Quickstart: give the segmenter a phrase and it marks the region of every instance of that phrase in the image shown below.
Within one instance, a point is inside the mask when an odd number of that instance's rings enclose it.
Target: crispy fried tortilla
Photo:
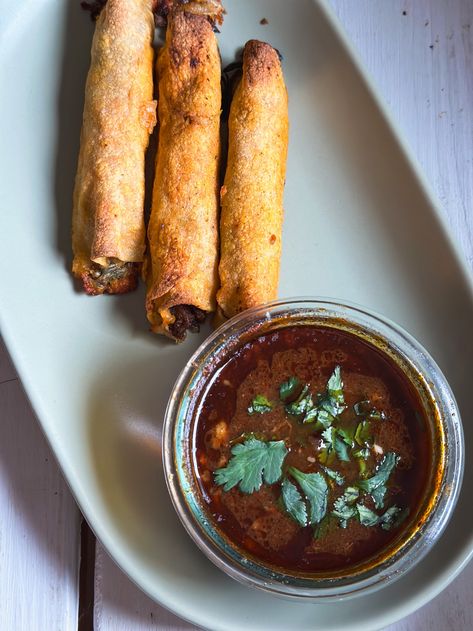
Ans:
[[[97,19],[91,54],[91,63],[87,79],[80,149],[73,201],[73,274],[81,279],[86,292],[93,295],[105,293],[122,293],[133,289],[136,285],[145,248],[144,203],[144,162],[150,134],[156,122],[156,103],[153,99],[153,53],[154,20],[152,10],[153,0],[108,0]]]
[[[146,311],[152,330],[180,341],[185,337],[187,330],[196,330],[207,312],[215,311],[216,305],[215,297],[218,281],[218,167],[220,147],[219,128],[221,101],[221,67],[216,38],[207,16],[176,9],[169,15],[165,46],[160,50],[157,61],[159,137],[150,221],[148,229],[149,255],[145,273],[147,284]]]
[[[244,47],[242,76],[234,94],[230,109],[228,158],[224,183],[221,190],[221,214],[220,227],[221,251],[219,267],[220,287],[217,296],[219,311],[219,319],[230,317],[243,310],[277,298],[283,215],[283,197],[288,139],[288,108],[287,95],[278,52],[268,44],[251,39]]]

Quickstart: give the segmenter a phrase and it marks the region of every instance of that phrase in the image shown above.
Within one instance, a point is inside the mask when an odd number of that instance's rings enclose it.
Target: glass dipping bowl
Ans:
[[[163,443],[163,458],[166,481],[175,508],[186,530],[197,545],[211,561],[227,574],[244,584],[286,597],[324,601],[351,597],[376,590],[400,577],[417,564],[432,548],[445,528],[458,498],[463,474],[464,454],[463,433],[458,409],[450,387],[436,363],[419,343],[399,326],[363,308],[322,299],[297,298],[275,302],[243,312],[227,322],[207,338],[186,364],[173,389],[165,415]],[[428,420],[433,462],[429,484],[417,511],[411,514],[399,534],[375,560],[355,567],[343,574],[311,575],[268,565],[237,546],[218,527],[201,495],[192,462],[192,427],[196,405],[207,384],[217,369],[243,345],[250,340],[281,328],[294,325],[334,327],[353,334],[372,344],[397,364],[408,378],[420,397]]]

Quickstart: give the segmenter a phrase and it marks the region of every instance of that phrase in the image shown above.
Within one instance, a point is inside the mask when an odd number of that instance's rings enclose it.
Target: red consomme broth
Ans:
[[[344,529],[334,517],[327,520],[315,537],[313,526],[302,527],[287,514],[281,503],[281,486],[279,482],[272,485],[263,484],[259,490],[251,494],[242,493],[236,486],[227,492],[214,481],[214,472],[228,464],[232,446],[251,433],[261,440],[284,440],[288,452],[282,471],[295,467],[305,473],[323,472],[320,461],[321,437],[312,424],[304,424],[286,413],[281,403],[268,413],[249,415],[248,408],[255,396],[261,394],[271,401],[279,401],[279,386],[291,376],[308,385],[314,396],[325,391],[328,380],[337,364],[341,369],[346,408],[336,425],[351,429],[360,421],[353,408],[356,402],[367,400],[387,418],[369,421],[374,444],[366,461],[367,477],[373,475],[386,452],[395,452],[400,458],[389,479],[382,512],[393,505],[415,513],[425,493],[432,464],[431,441],[424,409],[415,388],[394,361],[376,347],[351,333],[335,328],[319,326],[288,326],[258,337],[248,342],[219,367],[201,394],[192,426],[192,449],[194,473],[209,514],[220,531],[247,555],[287,571],[310,573],[343,572],[380,554],[400,535],[408,520],[390,530],[384,530],[379,526],[366,527],[356,519],[350,519]],[[327,466],[343,475],[345,483],[342,487],[329,480],[328,514],[333,508],[333,504],[347,486],[355,485],[361,478],[359,459],[351,456],[349,462],[342,462],[335,458]],[[371,497],[365,496],[363,502],[369,509],[376,510]]]

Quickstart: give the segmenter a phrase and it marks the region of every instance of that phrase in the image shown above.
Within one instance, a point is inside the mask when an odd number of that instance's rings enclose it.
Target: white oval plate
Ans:
[[[472,465],[467,453],[464,487],[453,519],[436,548],[411,574],[378,593],[341,603],[324,605],[289,602],[240,586],[211,565],[189,540],[173,510],[164,484],[161,462],[161,423],[167,398],[178,373],[206,332],[177,347],[148,334],[143,309],[143,290],[124,297],[89,298],[74,291],[69,272],[71,195],[77,155],[84,86],[93,27],[74,0],[26,0],[2,7],[0,49],[2,71],[1,156],[2,199],[1,310],[3,332],[30,399],[79,504],[95,532],[122,568],[151,596],[180,615],[206,628],[232,630],[376,629],[399,619],[432,598],[460,571],[472,553]],[[400,323],[428,348],[449,379],[463,413],[467,451],[472,440],[473,291],[465,270],[440,221],[430,194],[388,121],[341,33],[324,5],[311,0],[228,0],[226,18],[219,38],[224,62],[250,37],[268,40],[282,52],[290,99],[291,133],[286,192],[286,212],[280,295],[325,295],[365,305]],[[270,23],[264,27],[259,22],[264,16]]]

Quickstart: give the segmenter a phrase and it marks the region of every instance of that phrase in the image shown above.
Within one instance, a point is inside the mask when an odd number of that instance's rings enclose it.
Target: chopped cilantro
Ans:
[[[284,441],[276,441],[264,442],[253,437],[244,442],[233,446],[231,450],[232,456],[226,467],[219,469],[215,472],[215,480],[218,485],[222,485],[225,492],[238,485],[242,492],[249,494],[260,489],[262,483],[272,484],[278,481],[282,474],[282,464],[287,453]]]
[[[348,462],[350,460],[348,452],[348,446],[344,440],[339,437],[339,430],[333,426],[331,426],[326,429],[321,434],[325,444],[324,452],[321,453],[321,462],[327,462],[331,453],[334,451],[340,461]]]
[[[339,460],[347,462],[350,461],[347,444],[337,436],[335,439],[334,445],[335,451]]]
[[[368,471],[366,460],[361,458],[358,458],[359,472],[360,470],[360,478],[365,479],[367,475]]]
[[[335,481],[337,485],[341,486],[345,483],[345,479],[343,475],[342,475],[338,472],[334,470],[324,466],[322,466],[323,471],[325,472],[327,476]]]
[[[372,406],[370,400],[364,400],[354,404],[353,408],[357,416],[360,416],[375,420],[386,420],[386,414],[382,411],[380,411],[376,408]]]
[[[312,525],[317,524],[322,520],[325,515],[327,510],[328,488],[327,484],[323,476],[319,473],[304,473],[294,467],[289,467],[288,472],[297,482],[308,501],[309,507],[309,514],[308,523]]]
[[[308,392],[309,386],[306,384],[296,401],[286,406],[286,410],[289,414],[297,416],[303,415],[302,423],[317,423],[317,429],[327,429],[345,408],[340,366],[336,366],[327,383],[326,392],[318,395],[315,406],[311,394]]]
[[[301,384],[300,380],[296,377],[290,377],[286,382],[282,383],[279,389],[279,395],[282,402],[287,403],[290,399],[294,398],[301,388]]]
[[[358,518],[360,522],[363,526],[374,526],[378,524],[379,520],[379,516],[373,511],[367,507],[360,503],[356,503],[356,509],[358,514]]]
[[[341,427],[337,429],[338,436],[339,435],[342,439],[349,447],[353,447],[354,445],[354,429],[344,428]]]
[[[293,416],[298,416],[302,415],[311,410],[313,406],[313,402],[311,394],[309,392],[309,388],[308,384],[305,384],[296,400],[286,405],[285,408],[287,413]]]
[[[321,521],[320,523],[313,527],[313,533],[315,539],[321,539],[326,536],[329,530],[331,521],[331,515],[327,514]]]
[[[288,513],[300,526],[305,527],[307,524],[307,508],[301,494],[295,485],[286,478],[282,481],[281,494],[282,502],[285,509]]]
[[[334,507],[332,513],[332,515],[338,519],[341,527],[346,528],[349,519],[355,516],[356,510],[353,505],[359,496],[359,490],[355,487],[347,487],[344,492],[334,503]]]
[[[365,460],[370,456],[370,449],[366,447],[364,447],[353,452],[353,456],[357,458],[359,458]]]
[[[384,498],[387,490],[386,486],[383,484],[371,490],[371,496],[374,502],[377,509],[384,508]]]
[[[371,423],[364,420],[357,425],[354,437],[355,442],[362,447],[368,446],[372,444],[373,438],[371,432]]]
[[[368,493],[372,493],[376,488],[385,485],[392,471],[400,458],[393,452],[388,452],[383,458],[377,469],[376,473],[372,477],[359,481],[358,484],[359,488],[360,488]]]
[[[271,411],[274,405],[263,395],[258,394],[260,395],[256,395],[248,408],[248,413],[251,415],[258,413],[258,414],[262,414]]]
[[[327,393],[340,407],[339,413],[345,409],[344,401],[343,388],[343,383],[341,377],[341,370],[339,365],[337,365],[334,370],[328,381],[327,386]]]
[[[388,509],[385,512],[380,518],[379,523],[381,524],[381,528],[385,530],[389,530],[393,527],[399,526],[409,514],[409,510],[407,507],[403,509],[396,506],[393,506]]]

